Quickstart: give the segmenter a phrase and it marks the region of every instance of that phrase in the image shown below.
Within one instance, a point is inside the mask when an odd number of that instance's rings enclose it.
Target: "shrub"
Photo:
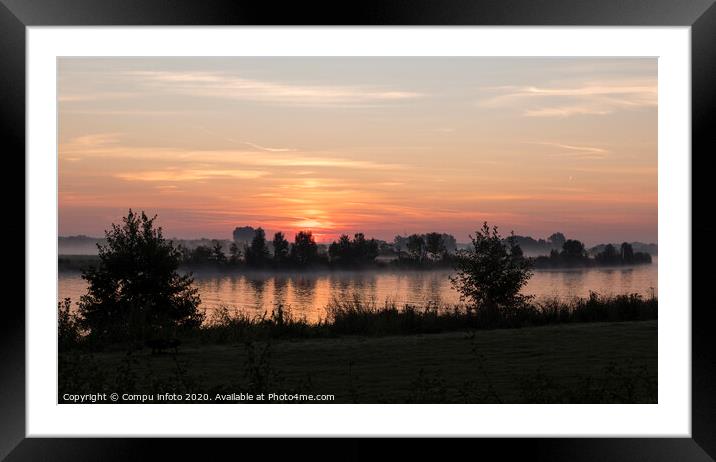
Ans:
[[[498,317],[504,315],[500,310],[518,309],[532,298],[519,293],[532,275],[529,260],[524,257],[521,249],[513,236],[503,241],[496,227],[490,228],[485,221],[481,230],[477,231],[474,237],[470,236],[472,243],[471,248],[459,251],[455,263],[456,274],[450,278],[453,286],[461,295],[461,299],[481,310],[483,316]]]
[[[134,341],[156,336],[171,336],[177,327],[198,327],[203,320],[203,313],[199,310],[200,298],[190,275],[180,275],[177,271],[181,261],[180,252],[168,241],[163,238],[161,228],[153,226],[155,218],[149,218],[143,212],[139,216],[130,209],[121,226],[113,224],[111,230],[105,232],[107,245],[99,245],[99,266],[84,271],[82,276],[89,284],[87,295],[82,296],[79,304],[80,324],[95,341],[104,342],[128,340]]]
[[[66,298],[59,302],[58,303],[58,348],[60,352],[77,346],[81,338],[82,338],[81,331],[77,317],[71,310],[71,298]]]

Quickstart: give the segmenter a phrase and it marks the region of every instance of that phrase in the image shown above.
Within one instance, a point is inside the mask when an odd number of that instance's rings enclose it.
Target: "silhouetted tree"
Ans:
[[[317,245],[310,231],[301,231],[295,235],[294,243],[291,248],[291,258],[297,265],[302,266],[310,265],[317,260],[318,250]]]
[[[347,234],[341,235],[337,242],[336,240],[329,246],[328,251],[331,261],[339,265],[363,265],[372,262],[379,255],[379,244],[377,240],[373,239],[368,240],[363,233],[356,233],[352,242]]]
[[[185,245],[179,244],[176,247],[176,248],[180,255],[180,259],[182,263],[191,263],[192,256],[191,252]]]
[[[339,237],[338,241],[335,241],[329,245],[328,252],[332,262],[339,264],[350,264],[352,260],[352,248],[349,236],[344,234]]]
[[[432,258],[437,258],[442,257],[446,250],[444,239],[442,234],[436,232],[432,232],[425,235],[425,244],[427,253],[431,255]]]
[[[621,256],[623,263],[630,264],[634,262],[634,252],[631,244],[625,242],[621,244]]]
[[[617,253],[616,248],[611,244],[607,244],[602,252],[598,253],[595,257],[595,259],[598,263],[608,265],[620,264],[622,261],[621,255]]]
[[[204,314],[198,310],[200,298],[190,275],[179,275],[180,254],[171,242],[163,238],[161,228],[153,226],[156,217],[148,218],[143,211],[140,216],[130,209],[121,225],[112,224],[111,230],[105,232],[107,245],[98,245],[99,264],[84,271],[81,277],[88,282],[87,293],[80,298],[79,309],[81,327],[86,330],[91,338],[102,341],[140,339],[158,335],[168,335],[173,328],[184,326],[200,326]]]
[[[65,298],[60,302],[58,302],[58,350],[63,351],[69,349],[77,344],[82,338],[77,316],[71,310],[71,298]]]
[[[214,240],[212,250],[212,260],[216,263],[220,265],[225,265],[227,262],[227,258],[223,251],[222,244],[218,240]]]
[[[232,242],[229,249],[230,253],[229,259],[229,263],[233,265],[237,265],[240,261],[241,257],[241,250],[239,246],[236,242]]]
[[[445,247],[446,252],[455,252],[457,249],[457,242],[454,236],[450,234],[442,233],[443,244]]]
[[[394,244],[383,241],[378,241],[378,255],[400,255]]]
[[[504,242],[498,232],[496,226],[491,229],[485,221],[482,228],[476,232],[475,236],[470,236],[472,246],[468,249],[458,251],[456,259],[456,274],[450,278],[455,289],[461,294],[461,298],[470,302],[476,307],[485,311],[488,315],[496,310],[504,308],[512,308],[527,301],[530,297],[518,293],[528,281],[532,274],[529,260],[525,259],[513,236]]]
[[[512,258],[517,260],[524,259],[524,253],[522,249],[516,241],[515,238],[514,233],[511,233],[510,237],[507,238],[507,243],[510,249],[510,254]]]
[[[645,252],[635,252],[633,255],[633,263],[645,264],[646,263],[652,263],[652,258],[650,254]]]
[[[423,261],[425,254],[425,240],[423,236],[418,234],[412,234],[407,239],[406,247],[412,258],[418,261]]]
[[[547,239],[547,241],[551,243],[554,248],[561,249],[563,246],[566,240],[565,236],[561,232],[557,232],[550,235]]]
[[[287,261],[289,257],[289,243],[282,232],[276,232],[274,235],[272,243],[273,243],[274,254],[273,258],[276,263],[283,263]]]
[[[255,229],[250,226],[246,226],[242,227],[236,227],[232,234],[234,241],[238,243],[248,243],[254,237],[255,233]]]
[[[212,258],[212,250],[210,247],[203,245],[199,245],[191,251],[191,256],[190,261],[194,264],[204,265],[209,263]]]
[[[407,238],[403,236],[397,235],[394,238],[393,245],[394,249],[399,253],[403,251],[407,250]]]
[[[378,247],[378,242],[374,239],[367,240],[362,232],[354,235],[353,243],[351,243],[352,253],[352,257],[355,262],[359,264],[366,264],[372,262],[378,255],[379,250]]]
[[[565,241],[563,245],[561,254],[565,259],[570,260],[577,260],[582,259],[586,257],[586,252],[585,247],[583,243],[577,240],[570,239]]]
[[[254,236],[249,247],[245,251],[247,265],[258,267],[264,265],[267,261],[269,257],[269,253],[264,230],[260,227],[255,230]]]

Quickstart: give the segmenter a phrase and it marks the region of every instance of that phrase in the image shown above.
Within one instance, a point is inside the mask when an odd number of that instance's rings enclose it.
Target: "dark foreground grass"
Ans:
[[[580,322],[611,322],[657,320],[658,303],[655,297],[644,298],[638,294],[611,296],[601,296],[593,292],[588,298],[576,298],[570,301],[552,299],[496,310],[458,305],[450,307],[431,305],[420,307],[408,304],[401,307],[387,300],[381,305],[358,296],[335,298],[327,305],[325,318],[318,323],[310,323],[304,318],[297,317],[289,310],[279,305],[270,315],[254,316],[224,307],[215,310],[207,322],[199,329],[183,333],[184,337],[206,343],[221,343],[284,338],[319,338],[352,335],[374,336],[423,334],[486,329],[516,328]]]
[[[638,294],[603,296],[592,292],[588,298],[575,298],[570,301],[549,299],[496,309],[466,305],[442,306],[431,304],[420,307],[408,304],[401,307],[387,299],[382,305],[357,295],[333,299],[325,308],[326,316],[318,322],[310,322],[304,317],[298,317],[289,309],[279,304],[272,312],[258,316],[225,307],[216,308],[199,328],[176,329],[170,334],[165,333],[160,337],[171,337],[183,342],[197,342],[209,344],[221,344],[262,340],[322,338],[332,338],[348,335],[377,336],[426,334],[472,330],[532,327],[556,324],[591,322],[613,322],[657,320],[658,302],[655,296],[645,298]],[[108,344],[97,336],[88,335],[81,330],[78,316],[71,308],[71,301],[67,299],[59,303],[59,350],[101,351],[107,348],[137,349],[145,345],[140,341],[125,345]],[[145,333],[145,340],[154,337],[149,333]]]
[[[152,355],[147,349],[130,353],[120,350],[89,354],[77,351],[60,354],[59,401],[67,393],[207,393],[210,402],[216,400],[217,395],[236,393],[280,393],[333,394],[337,403],[653,403],[657,400],[657,320],[636,322],[567,323],[520,329],[503,329],[395,336],[347,336],[336,338],[257,340],[224,344],[206,344],[197,339],[184,343],[177,354]]]

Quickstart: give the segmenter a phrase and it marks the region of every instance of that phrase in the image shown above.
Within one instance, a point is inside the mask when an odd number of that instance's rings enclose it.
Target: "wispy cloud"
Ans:
[[[483,107],[510,107],[521,110],[524,117],[568,117],[576,115],[607,115],[619,110],[652,107],[657,106],[657,80],[641,79],[639,80],[621,80],[586,82],[579,84],[565,84],[548,87],[526,86],[509,86],[491,87],[484,89],[495,94],[477,103]]]
[[[220,149],[212,150],[196,150],[177,148],[142,146],[128,146],[122,143],[121,134],[115,133],[102,133],[77,137],[61,144],[59,150],[61,158],[77,160],[87,158],[140,159],[144,161],[153,160],[158,161],[206,163],[219,164],[227,168],[234,166],[245,166],[257,168],[334,168],[376,170],[394,170],[406,167],[400,164],[353,159],[349,157],[340,157],[332,153],[310,154],[298,152],[288,148],[268,148],[250,143],[242,143],[254,148],[253,150]],[[259,156],[259,151],[265,155]]]
[[[594,160],[603,159],[607,157],[609,153],[607,149],[591,146],[576,145],[553,142],[532,142],[531,144],[544,146],[553,148],[557,151],[552,155],[559,156],[568,156],[574,158],[588,160]]]
[[[247,165],[271,167],[331,167],[338,168],[378,170],[393,169],[402,168],[398,164],[374,162],[375,161],[356,160],[348,158],[326,157],[293,155],[291,156],[273,156],[269,158],[243,158],[238,161]]]
[[[199,181],[201,180],[221,178],[244,179],[255,179],[266,175],[267,172],[260,171],[238,170],[223,169],[219,170],[209,169],[168,169],[164,170],[160,170],[120,173],[116,174],[115,177],[123,180],[130,181],[165,182]]]
[[[382,88],[373,86],[313,85],[288,83],[251,79],[228,73],[195,72],[145,71],[128,71],[125,75],[139,79],[156,90],[202,97],[228,98],[278,104],[310,106],[324,106],[387,103],[415,99],[424,95],[416,92]]]
[[[244,141],[240,143],[242,143],[252,147],[263,151],[272,152],[292,152],[296,150],[292,148],[283,148],[269,147],[263,146],[253,143],[246,141]]]
[[[118,133],[94,133],[75,137],[66,142],[60,143],[58,152],[60,160],[74,162],[82,161],[88,155],[96,155],[96,153],[111,152],[117,152],[120,148],[120,141],[122,134]]]
[[[562,118],[577,115],[606,115],[614,112],[610,109],[602,109],[597,107],[583,106],[559,106],[555,107],[549,107],[534,109],[525,109],[522,114],[527,117],[560,117]]]
[[[67,144],[79,149],[85,148],[86,149],[105,147],[118,144],[122,136],[122,133],[96,133],[94,134],[88,134],[72,138],[72,140]]]
[[[563,149],[573,151],[595,153],[606,153],[609,151],[605,149],[589,146],[579,146],[559,143],[553,142],[536,142],[532,144],[536,144],[557,147]]]

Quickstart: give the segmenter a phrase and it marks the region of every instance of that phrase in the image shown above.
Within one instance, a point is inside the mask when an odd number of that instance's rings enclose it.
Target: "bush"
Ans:
[[[459,251],[455,263],[456,274],[450,278],[453,286],[461,295],[461,299],[467,301],[483,312],[483,316],[504,316],[504,310],[519,309],[532,298],[519,293],[532,275],[530,261],[524,257],[522,251],[513,235],[503,241],[496,227],[490,228],[485,221],[481,230],[477,231],[474,237],[470,236],[472,243],[471,248]]]
[[[71,310],[71,298],[65,298],[62,302],[58,302],[58,347],[59,351],[64,351],[72,348],[78,345],[82,336],[81,331],[77,317]]]
[[[88,292],[80,298],[79,309],[80,315],[79,324],[95,342],[140,341],[147,338],[173,336],[179,327],[197,327],[203,322],[203,313],[199,311],[200,298],[190,275],[180,275],[177,271],[181,261],[181,254],[171,243],[163,238],[161,228],[153,226],[155,218],[148,218],[143,212],[139,216],[130,209],[121,226],[113,224],[111,230],[105,232],[107,245],[99,245],[99,266],[84,270],[82,276],[89,284]]]

